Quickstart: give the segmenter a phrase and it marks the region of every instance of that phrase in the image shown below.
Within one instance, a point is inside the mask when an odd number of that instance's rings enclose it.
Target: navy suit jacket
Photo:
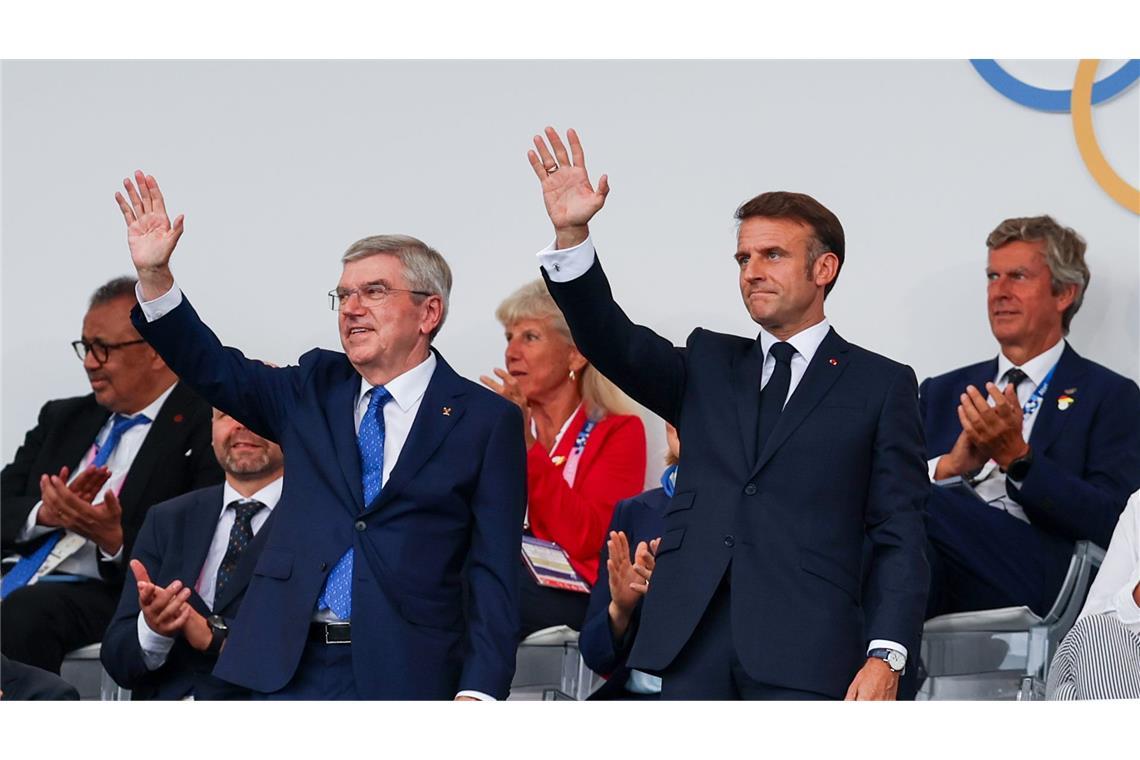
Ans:
[[[1089,539],[1106,548],[1129,495],[1140,486],[1140,390],[1135,382],[1081,356],[1067,342],[1039,410],[1028,442],[1033,452],[1033,465],[1019,489],[1007,482],[1007,494],[1022,506],[1033,525],[1071,542]],[[962,429],[957,413],[960,395],[971,383],[985,394],[985,383],[994,381],[997,370],[996,358],[925,380],[920,389],[920,404],[931,455],[949,453]],[[1062,410],[1057,400],[1064,394],[1072,398],[1072,403]]]
[[[929,489],[914,373],[907,367],[848,343],[833,330],[825,337],[761,452],[756,450],[763,354],[758,340],[695,329],[682,349],[629,320],[614,301],[599,260],[585,275],[566,283],[547,282],[583,354],[629,395],[677,427],[683,444],[675,495],[668,506],[652,586],[644,601],[640,627],[629,660],[630,667],[657,673],[667,668],[689,640],[727,570],[731,572],[730,603],[734,646],[746,673],[759,682],[842,697],[865,660],[867,637],[898,641],[914,653],[928,592],[929,570],[924,554],[923,508]],[[873,545],[866,586],[860,586],[864,537]]]
[[[608,679],[591,698],[596,699],[619,698],[625,695],[625,685],[629,677],[630,670],[626,663],[637,633],[642,603],[638,602],[626,632],[620,640],[615,639],[610,627],[608,609],[611,599],[607,564],[608,556],[608,536],[611,531],[623,531],[629,541],[631,555],[641,541],[648,542],[663,535],[664,515],[669,499],[663,488],[656,488],[617,503],[602,549],[597,581],[592,588],[587,614],[580,633],[579,648],[584,661],[590,669]]]
[[[364,699],[449,699],[467,688],[505,699],[513,675],[517,636],[521,528],[526,498],[526,470],[521,414],[514,404],[456,374],[440,357],[396,466],[373,504],[363,504],[360,463],[353,412],[362,379],[343,353],[315,349],[300,357],[299,365],[275,369],[222,345],[185,299],[175,310],[148,324],[137,306],[132,315],[135,326],[176,372],[207,399],[258,434],[282,445],[287,476],[272,532],[257,562],[234,630],[221,655],[214,675],[261,693],[285,688],[299,665],[318,597],[329,572],[350,546],[354,548],[352,659],[357,693]]]
[[[231,699],[247,697],[249,692],[210,675],[217,658],[195,650],[181,637],[177,638],[164,664],[152,672],[144,663],[137,633],[139,609],[137,585],[128,569],[129,578],[124,586],[118,607],[102,641],[101,659],[106,670],[119,685],[132,690],[132,699],[180,699],[191,693],[198,699]],[[153,582],[164,587],[177,579],[192,590],[196,586],[219,520],[223,504],[223,486],[214,486],[195,491],[154,506],[148,512],[134,547],[132,558],[141,561]],[[191,592],[190,603],[203,617],[219,614],[232,626],[253,567],[273,523],[275,508],[244,551],[231,579],[210,609],[195,591]]]

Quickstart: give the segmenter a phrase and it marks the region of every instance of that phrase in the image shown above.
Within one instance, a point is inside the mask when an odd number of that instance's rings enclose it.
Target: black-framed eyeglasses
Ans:
[[[97,340],[93,342],[89,342],[82,340],[73,341],[71,344],[76,354],[81,360],[85,360],[88,353],[92,353],[97,363],[101,365],[107,361],[111,350],[133,345],[145,343],[146,341],[142,339],[111,344],[107,344]]]
[[[330,307],[334,312],[343,309],[349,298],[354,294],[358,295],[361,301],[368,305],[376,305],[384,301],[393,293],[403,292],[427,297],[434,294],[425,291],[394,288],[382,283],[369,283],[359,288],[349,289],[336,288],[328,293],[330,300]]]

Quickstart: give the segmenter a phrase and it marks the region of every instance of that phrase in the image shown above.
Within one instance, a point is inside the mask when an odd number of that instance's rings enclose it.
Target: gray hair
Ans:
[[[568,325],[563,314],[550,294],[544,281],[540,278],[523,285],[506,298],[496,310],[495,316],[505,329],[522,320],[531,319],[540,320],[564,338],[567,343],[576,348]],[[580,392],[586,406],[588,417],[596,421],[609,414],[634,414],[632,403],[623,392],[589,362],[580,375]]]
[[[90,299],[89,309],[96,307],[121,298],[128,297],[134,300],[136,296],[136,289],[137,279],[129,276],[123,276],[112,279],[95,290]]]
[[[1072,228],[1062,226],[1049,215],[1034,217],[1012,218],[1002,221],[987,237],[986,246],[991,251],[1015,241],[1042,242],[1044,256],[1051,273],[1053,294],[1058,296],[1068,285],[1077,285],[1073,301],[1062,315],[1062,331],[1067,335],[1072,320],[1082,304],[1091,276],[1085,259],[1086,241]]]
[[[340,259],[345,264],[379,254],[387,254],[396,257],[403,266],[403,275],[411,290],[421,291],[440,296],[442,303],[441,319],[428,338],[434,339],[442,327],[448,313],[452,276],[449,265],[440,253],[418,239],[407,235],[376,235],[361,239],[350,245]],[[417,294],[412,294],[415,303],[420,304],[427,297]]]

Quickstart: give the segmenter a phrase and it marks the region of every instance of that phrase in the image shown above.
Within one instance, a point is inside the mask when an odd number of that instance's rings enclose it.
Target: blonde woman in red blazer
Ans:
[[[483,383],[522,408],[528,472],[528,509],[525,532],[563,547],[578,575],[592,586],[598,575],[598,547],[603,544],[616,502],[643,491],[646,468],[646,444],[643,424],[626,397],[588,363],[573,343],[565,319],[540,279],[515,290],[497,309],[496,316],[504,328],[507,344],[505,355],[506,369],[494,369],[497,379],[481,376]],[[527,571],[521,574],[522,637],[548,626],[563,624],[579,629],[588,605],[588,594],[540,586]]]

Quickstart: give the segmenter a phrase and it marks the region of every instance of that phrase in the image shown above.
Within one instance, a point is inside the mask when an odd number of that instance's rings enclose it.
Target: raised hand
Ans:
[[[555,228],[558,249],[569,248],[582,242],[588,235],[588,223],[603,206],[609,191],[608,177],[602,174],[596,191],[588,178],[582,146],[574,129],[568,130],[567,135],[570,146],[569,154],[557,132],[550,126],[545,129],[546,140],[537,134],[533,137],[536,150],[528,150],[528,159],[541,183],[546,210]]]
[[[136,170],[133,184],[129,178],[123,182],[129,201],[116,191],[115,198],[127,224],[129,249],[146,298],[154,298],[165,292],[174,283],[167,266],[176,245],[183,232],[184,215],[179,215],[172,225],[166,210],[163,196],[154,177]]]

